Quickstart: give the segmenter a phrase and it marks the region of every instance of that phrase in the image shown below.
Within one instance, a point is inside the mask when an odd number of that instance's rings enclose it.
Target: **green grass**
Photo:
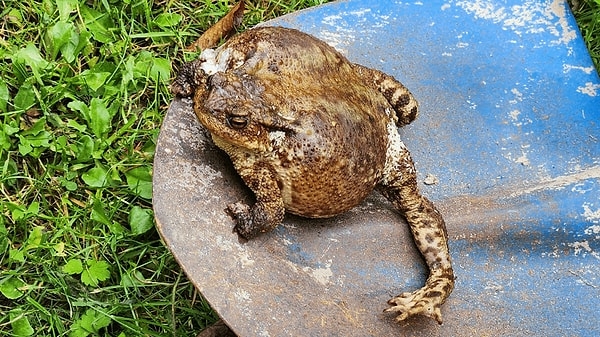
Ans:
[[[597,70],[600,69],[600,0],[585,0],[581,1],[570,1],[571,4],[576,4],[573,9],[573,12],[587,47]]]
[[[114,0],[92,1],[62,0],[0,0],[0,120],[0,318],[0,336],[192,336],[217,318],[188,280],[160,240],[154,226],[151,204],[152,162],[158,131],[171,96],[167,89],[171,75],[171,65],[189,57],[182,49],[226,13],[232,3],[207,1],[180,1]],[[277,16],[323,2],[318,0],[265,1],[248,5],[243,29]],[[582,1],[575,14],[597,67],[600,53],[600,1]]]
[[[229,10],[228,2],[197,1],[155,2],[143,0],[121,1],[34,0],[12,1],[0,1],[0,75],[0,165],[2,169],[0,207],[0,335],[30,336],[192,336],[217,318],[188,280],[160,240],[154,226],[151,204],[151,180],[153,155],[162,118],[171,98],[167,88],[171,75],[171,64],[186,58],[182,49]],[[248,8],[244,28],[273,17],[322,2],[305,0],[292,2],[258,1]]]

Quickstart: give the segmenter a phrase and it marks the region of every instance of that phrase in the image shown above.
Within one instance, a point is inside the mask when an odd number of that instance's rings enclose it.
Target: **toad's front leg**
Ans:
[[[247,167],[240,167],[239,163],[241,162],[245,164],[252,163],[252,160],[242,161],[234,161],[234,165],[247,186],[253,191],[256,197],[256,202],[252,207],[240,202],[228,205],[228,209],[232,214],[236,222],[234,229],[239,234],[246,239],[251,239],[263,233],[269,232],[277,226],[283,221],[285,210],[280,188],[275,175],[268,165],[256,163]]]
[[[417,246],[430,270],[430,274],[426,282],[425,286],[413,292],[405,292],[387,301],[390,306],[385,312],[398,312],[397,320],[401,321],[412,315],[423,315],[433,318],[440,324],[442,323],[441,312],[440,308],[454,288],[454,276],[448,246],[448,238],[443,218],[431,202],[420,194],[417,187],[416,175],[413,162],[408,151],[401,142],[395,130],[393,130],[394,151],[393,155],[389,156],[384,179],[382,183],[378,188],[383,195],[393,203],[396,209],[403,213],[407,220]]]

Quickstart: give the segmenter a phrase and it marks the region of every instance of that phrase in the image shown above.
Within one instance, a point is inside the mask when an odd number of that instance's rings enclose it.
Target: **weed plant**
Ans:
[[[69,0],[0,0],[0,168],[0,336],[191,336],[218,318],[187,279],[159,238],[155,229],[151,204],[152,159],[163,115],[171,98],[167,88],[172,72],[172,64],[189,57],[182,49],[225,14],[233,3],[227,1]],[[247,1],[247,13],[242,29],[279,15],[325,2],[316,0],[276,1]],[[575,13],[597,66],[600,53],[600,0],[589,0],[581,3]]]

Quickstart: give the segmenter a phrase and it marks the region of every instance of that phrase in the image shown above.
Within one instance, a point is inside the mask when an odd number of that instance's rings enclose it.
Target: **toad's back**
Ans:
[[[271,111],[263,116],[263,124],[277,124],[267,130],[269,143],[262,151],[243,152],[253,157],[250,161],[258,161],[270,166],[275,172],[280,185],[285,207],[289,212],[310,217],[327,217],[346,211],[360,203],[371,191],[381,177],[386,158],[388,139],[386,126],[391,120],[388,114],[392,113],[392,107],[384,96],[375,86],[375,78],[350,62],[332,47],[317,39],[294,30],[285,31],[266,28],[259,28],[234,37],[218,50],[219,55],[230,54],[228,66],[235,78],[244,78],[245,86],[260,88],[258,96],[248,97],[246,104],[268,107]]]

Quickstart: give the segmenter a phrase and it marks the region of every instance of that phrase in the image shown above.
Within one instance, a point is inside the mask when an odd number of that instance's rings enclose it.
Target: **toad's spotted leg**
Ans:
[[[365,77],[372,78],[372,85],[383,94],[393,108],[394,112],[390,112],[390,121],[387,126],[388,138],[386,161],[382,178],[377,188],[406,218],[417,246],[431,271],[425,286],[413,292],[405,292],[387,301],[390,306],[385,312],[398,312],[397,320],[401,321],[413,315],[422,315],[435,319],[440,325],[442,321],[440,308],[454,288],[454,276],[449,253],[447,233],[444,220],[431,201],[420,194],[417,185],[416,172],[413,161],[408,150],[400,139],[397,128],[410,123],[418,116],[418,104],[406,87],[392,77],[377,70],[354,64],[355,69]]]
[[[398,312],[397,320],[401,321],[413,315],[423,315],[434,319],[440,324],[442,323],[441,312],[440,308],[454,288],[454,276],[448,246],[448,237],[443,218],[431,201],[426,198],[419,193],[414,165],[409,152],[400,139],[394,125],[388,125],[389,139],[387,160],[383,179],[377,188],[406,218],[416,244],[430,270],[430,274],[426,282],[425,286],[413,292],[405,292],[389,300],[388,304],[392,307],[386,308],[385,312]]]

